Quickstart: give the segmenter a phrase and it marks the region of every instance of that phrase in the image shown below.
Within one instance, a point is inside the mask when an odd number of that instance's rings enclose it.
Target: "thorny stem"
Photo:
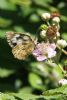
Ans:
[[[62,70],[63,74],[66,74],[66,71],[64,71],[60,64],[58,65],[61,70]]]
[[[66,52],[63,48],[62,50],[57,44],[57,48],[62,51],[66,56],[67,54],[67,50]]]
[[[56,64],[51,62],[53,61],[49,60],[48,61],[48,65],[53,66],[51,67],[56,67],[58,65]],[[58,66],[61,70],[64,75],[66,74],[66,70],[65,72],[64,70],[59,63]]]
[[[53,63],[51,59],[49,59],[47,64],[51,66],[52,67],[56,67],[58,65],[55,63]]]

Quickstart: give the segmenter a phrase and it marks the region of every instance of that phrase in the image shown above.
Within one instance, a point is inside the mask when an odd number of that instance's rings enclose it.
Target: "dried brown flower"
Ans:
[[[57,29],[55,25],[52,25],[48,27],[47,31],[47,35],[49,38],[57,36],[56,35]]]
[[[60,17],[60,13],[56,11],[51,14],[51,18],[58,17]]]

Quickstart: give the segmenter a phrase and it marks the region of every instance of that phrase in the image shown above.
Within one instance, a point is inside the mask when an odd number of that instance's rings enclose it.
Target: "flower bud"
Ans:
[[[67,42],[64,40],[62,39],[57,41],[57,45],[58,45],[63,48],[67,46]]]
[[[60,18],[58,17],[54,17],[52,20],[53,22],[58,23],[60,22]]]
[[[40,37],[43,38],[47,37],[46,36],[46,30],[42,30],[40,33]]]
[[[44,24],[42,24],[39,29],[42,30],[47,30],[48,26]]]
[[[51,13],[51,18],[58,17],[60,17],[60,13],[56,11],[55,11]]]
[[[62,85],[63,85],[67,84],[67,80],[65,79],[61,79],[60,81],[59,79],[59,84]]]
[[[47,20],[50,19],[51,16],[50,13],[43,13],[41,16],[43,20]]]
[[[60,37],[60,33],[58,32],[56,32],[57,37]]]

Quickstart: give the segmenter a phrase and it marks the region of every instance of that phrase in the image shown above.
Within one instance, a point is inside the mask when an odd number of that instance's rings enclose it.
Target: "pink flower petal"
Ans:
[[[56,49],[56,46],[53,42],[53,45],[52,43],[50,47],[54,50]]]
[[[47,59],[45,56],[38,56],[37,59],[39,61],[43,61]]]
[[[33,55],[36,56],[40,55],[40,53],[38,49],[37,49],[33,51]]]

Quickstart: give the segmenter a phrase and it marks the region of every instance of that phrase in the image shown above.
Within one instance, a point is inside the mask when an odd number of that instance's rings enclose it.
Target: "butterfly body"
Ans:
[[[23,33],[7,32],[6,35],[8,44],[9,44],[11,48],[12,46],[12,52],[15,58],[19,59],[20,60],[25,60],[28,56],[29,55],[31,54],[34,49],[34,43],[31,37],[30,36],[30,35]]]

